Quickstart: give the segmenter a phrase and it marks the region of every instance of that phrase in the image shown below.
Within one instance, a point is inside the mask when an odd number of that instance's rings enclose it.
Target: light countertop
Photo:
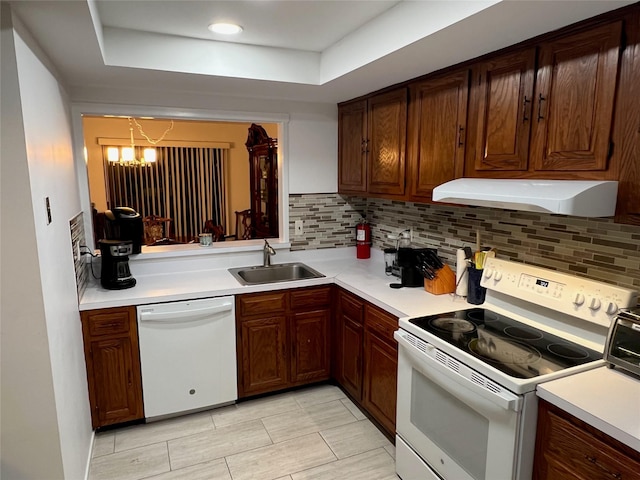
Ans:
[[[538,385],[537,390],[537,395],[583,421],[640,452],[640,380],[628,374],[605,367],[600,367]]]
[[[198,258],[191,264],[185,258],[179,263],[161,263],[153,268],[131,261],[130,268],[138,283],[132,288],[121,290],[108,290],[101,287],[98,280],[88,286],[81,299],[79,309],[83,310],[184,300],[331,284],[336,284],[389,312],[400,317],[436,314],[470,307],[464,298],[454,298],[451,294],[433,295],[425,291],[423,287],[394,289],[388,287],[392,283],[398,283],[399,279],[385,274],[382,253],[373,249],[371,259],[356,259],[355,248],[313,250],[292,252],[279,250],[272,260],[273,264],[300,261],[323,274],[323,278],[248,286],[243,286],[228,272],[227,268],[239,266],[258,265],[262,263],[261,252],[254,253],[253,256],[239,255],[207,261]],[[178,271],[176,266],[187,265],[190,270]]]

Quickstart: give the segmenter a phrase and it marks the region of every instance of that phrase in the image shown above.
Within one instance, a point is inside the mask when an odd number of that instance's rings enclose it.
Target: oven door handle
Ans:
[[[516,412],[520,411],[522,406],[522,401],[520,397],[508,391],[494,392],[489,390],[482,386],[477,384],[463,375],[443,365],[428,354],[423,352],[414,346],[407,340],[403,336],[398,330],[393,334],[399,344],[417,365],[418,369],[424,374],[433,379],[429,374],[429,370],[434,370],[438,372],[474,393],[483,397],[504,409]],[[427,350],[436,350],[436,347],[425,342]],[[446,388],[446,384],[441,386]]]

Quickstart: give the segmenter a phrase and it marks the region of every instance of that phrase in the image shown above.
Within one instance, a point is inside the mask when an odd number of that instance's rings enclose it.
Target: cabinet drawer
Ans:
[[[250,294],[239,296],[237,298],[237,307],[241,316],[248,316],[269,313],[273,313],[284,312],[286,308],[286,292],[274,292],[270,293]]]
[[[378,334],[383,339],[395,343],[393,336],[394,332],[398,329],[398,320],[396,317],[374,307],[367,305],[365,311],[365,328]]]
[[[121,309],[102,313],[87,313],[83,314],[83,321],[87,322],[88,326],[88,332],[91,337],[119,334],[126,334],[129,332],[131,315],[134,315],[127,309]]]
[[[355,322],[357,322],[362,325],[363,320],[364,304],[362,301],[343,291],[339,292],[338,306],[340,313]]]
[[[573,471],[587,478],[605,478],[640,479],[640,463],[622,453],[552,412],[549,412],[549,431],[548,452],[562,459],[563,463]]]
[[[324,307],[330,303],[330,295],[331,291],[329,286],[326,287],[295,290],[291,291],[291,298],[290,296],[291,308],[293,311],[313,309],[315,307]]]

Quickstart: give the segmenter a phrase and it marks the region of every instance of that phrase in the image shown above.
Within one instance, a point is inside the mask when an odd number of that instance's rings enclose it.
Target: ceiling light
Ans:
[[[208,29],[213,32],[216,33],[228,35],[238,34],[238,33],[242,32],[243,28],[239,25],[227,23],[213,23],[208,26]]]
[[[173,128],[174,124],[172,119],[170,125],[161,136],[155,140],[149,137],[143,130],[139,122],[133,117],[128,117],[130,136],[130,147],[124,147],[120,148],[113,146],[107,147],[107,160],[112,165],[119,164],[123,166],[150,166],[151,163],[155,163],[157,159],[157,153],[155,147],[148,147],[143,149],[141,159],[136,158],[136,154],[140,153],[141,147],[136,147],[133,132],[133,123],[137,126],[140,133],[150,144],[155,145],[162,141],[165,137]]]

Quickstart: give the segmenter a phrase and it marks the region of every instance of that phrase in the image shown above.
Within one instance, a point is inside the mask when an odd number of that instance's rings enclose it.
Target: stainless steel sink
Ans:
[[[229,269],[228,270],[242,285],[251,285],[271,283],[319,278],[325,276],[304,264],[299,262],[294,263],[280,264],[276,264],[269,266],[242,267]]]

